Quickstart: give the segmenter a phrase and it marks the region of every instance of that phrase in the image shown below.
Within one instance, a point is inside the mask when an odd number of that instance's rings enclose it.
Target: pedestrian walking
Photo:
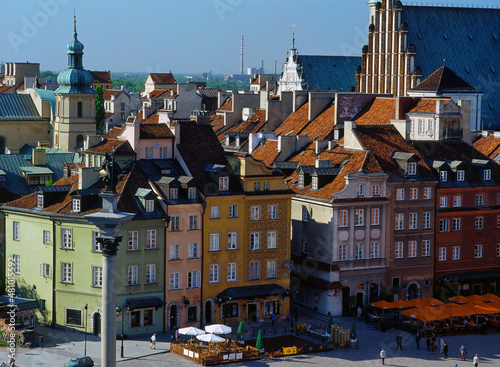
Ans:
[[[478,367],[479,361],[479,359],[478,354],[475,354],[474,358],[473,356],[473,361],[474,367]]]
[[[421,337],[420,333],[417,332],[416,335],[415,339],[417,347],[417,349],[421,349],[420,348],[419,342],[420,344]]]
[[[443,337],[441,335],[439,338],[440,353],[441,353],[445,352],[443,351],[444,345],[445,342]]]
[[[397,348],[397,350],[400,349],[402,350],[402,337],[400,333],[396,336]]]
[[[357,311],[357,316],[360,321],[361,319],[362,314],[362,310],[361,306],[358,306]]]
[[[276,320],[276,317],[275,313],[272,313],[271,316],[272,324],[272,326],[273,328]]]
[[[443,347],[444,359],[447,359],[448,357],[448,346],[446,342],[443,342]]]
[[[156,333],[155,333],[151,336],[150,343],[150,349],[156,349]]]
[[[429,351],[431,350],[430,345],[431,347],[431,341],[429,337],[427,337],[426,340],[426,348],[427,346],[426,350]]]
[[[466,360],[466,355],[467,351],[463,343],[460,348],[461,360],[464,361]]]
[[[384,349],[383,347],[380,352],[380,356],[382,363],[382,365],[385,365],[385,359],[387,355],[385,350]]]

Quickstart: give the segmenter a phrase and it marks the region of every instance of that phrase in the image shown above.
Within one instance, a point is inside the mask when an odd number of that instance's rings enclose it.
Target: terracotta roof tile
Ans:
[[[418,99],[407,97],[396,98],[388,97],[377,97],[366,105],[353,119],[356,123],[356,125],[388,125],[392,119],[405,119],[405,113],[409,106],[413,105]],[[399,114],[400,115],[396,116],[396,103],[400,103]]]
[[[169,139],[175,137],[169,127],[165,124],[150,124],[140,123],[140,132],[139,139]]]
[[[313,139],[320,140],[325,140],[326,137],[331,134],[332,131],[335,126],[335,106],[331,105],[326,107],[316,118],[304,127],[300,133],[300,135],[307,135],[312,142]]]
[[[258,109],[252,116],[242,123],[238,125],[234,131],[244,133],[255,133],[259,132],[266,122],[266,110]]]
[[[232,111],[233,109],[232,97],[228,97],[224,103],[220,106],[218,110],[225,111]]]
[[[111,97],[114,95],[116,97],[123,92],[121,91],[123,90],[105,89],[103,92],[103,99],[106,100],[111,100]]]
[[[93,147],[92,147],[85,151],[91,153],[103,153],[101,154],[107,153],[111,154],[114,148],[116,155],[124,155],[135,154],[135,153],[130,144],[127,140],[115,139],[105,139]]]
[[[433,99],[423,98],[418,101],[416,105],[411,108],[408,112],[429,113],[436,113],[436,106],[439,100],[444,100],[447,104],[450,100],[450,98],[440,99]]]
[[[119,135],[121,135],[125,128],[126,127],[114,127],[105,135],[104,136],[105,139],[114,139],[118,138]]]
[[[411,90],[418,91],[431,91],[440,93],[459,92],[472,92],[476,93],[480,91],[471,85],[460,77],[452,70],[446,66],[442,66],[424,80],[418,85]]]
[[[267,166],[271,166],[271,165],[278,156],[279,155],[278,148],[278,141],[275,139],[267,139],[263,144],[255,149],[252,153],[253,158],[258,160],[262,160]]]
[[[176,81],[172,73],[151,73],[148,75],[150,75],[154,83],[159,84],[176,84]]]
[[[209,123],[213,130],[216,134],[222,129],[224,128],[224,116],[220,115],[216,115],[211,118]]]
[[[94,79],[94,83],[112,83],[111,77],[110,75],[110,71],[90,71]]]
[[[144,119],[139,122],[142,124],[158,124],[159,122],[159,114],[156,112],[154,112],[145,119]],[[143,113],[140,113],[140,116],[143,116]]]
[[[303,105],[297,110],[293,113],[288,116],[274,131],[276,135],[298,135],[301,130],[307,125],[309,116],[309,111],[308,113],[309,106],[308,102]]]
[[[481,137],[473,143],[474,148],[490,158],[495,159],[500,153],[500,138],[495,138],[495,136],[491,134],[486,137]]]
[[[3,93],[11,88],[12,88],[12,86],[4,85],[0,85],[0,94]]]
[[[161,89],[155,89],[150,92],[149,93],[142,96],[143,99],[147,99],[151,98],[152,99],[156,99],[162,96],[168,92],[169,92],[169,90]],[[150,95],[149,97],[147,96]]]

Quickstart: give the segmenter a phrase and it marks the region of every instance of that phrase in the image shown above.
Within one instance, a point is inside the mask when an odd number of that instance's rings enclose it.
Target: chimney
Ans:
[[[316,159],[315,164],[315,168],[332,168],[333,165],[332,160],[322,159]]]
[[[99,171],[94,168],[96,167],[78,167],[79,172],[78,183],[78,189],[81,190],[89,188],[92,185],[98,181],[99,177]]]
[[[46,150],[40,147],[38,147],[32,150],[32,162],[33,166],[45,166],[47,162],[46,161]]]

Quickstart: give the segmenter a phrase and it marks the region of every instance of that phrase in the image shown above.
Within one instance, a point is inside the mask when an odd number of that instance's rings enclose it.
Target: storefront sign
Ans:
[[[283,347],[283,355],[292,355],[297,354],[297,347],[295,346],[291,347]]]

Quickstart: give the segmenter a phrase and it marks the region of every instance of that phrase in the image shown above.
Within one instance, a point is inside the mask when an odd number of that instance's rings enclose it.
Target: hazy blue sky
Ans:
[[[0,58],[4,61],[39,62],[42,70],[60,71],[66,67],[65,45],[71,40],[73,25],[73,8],[76,8],[78,35],[80,40],[85,46],[84,67],[91,70],[151,72],[198,73],[206,71],[217,73],[238,73],[240,61],[240,36],[245,36],[244,67],[260,66],[263,59],[266,70],[272,73],[276,59],[278,70],[286,58],[286,51],[291,47],[292,21],[296,24],[296,46],[302,54],[331,55],[360,55],[361,48],[366,41],[368,22],[368,11],[367,0],[89,0],[0,0],[0,8],[3,15],[0,22]],[[458,0],[422,1],[414,0],[402,2],[434,4],[440,3],[500,5],[500,0]]]

